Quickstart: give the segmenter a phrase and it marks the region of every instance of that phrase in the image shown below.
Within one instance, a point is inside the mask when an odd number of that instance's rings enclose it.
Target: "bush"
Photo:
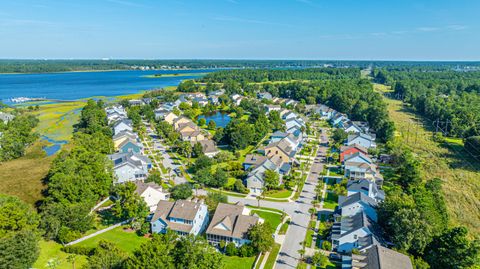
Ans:
[[[238,250],[238,256],[243,257],[251,257],[255,255],[255,249],[249,244],[243,244]]]
[[[148,222],[144,222],[141,226],[139,230],[136,232],[141,236],[142,236],[149,233],[150,231],[150,223]]]
[[[325,241],[322,242],[322,244],[321,248],[324,250],[331,251],[332,247],[332,245],[330,241],[325,240]]]
[[[242,193],[249,193],[249,191],[244,185],[240,179],[237,179],[234,184],[234,187],[233,187],[235,191]]]
[[[63,243],[68,243],[77,239],[81,237],[81,236],[80,232],[76,231],[73,230],[67,227],[64,226],[59,230],[58,235],[58,240]]]
[[[234,243],[230,242],[231,243],[228,243],[226,247],[225,254],[228,256],[233,256],[237,255],[237,249]]]
[[[66,253],[76,254],[80,255],[84,255],[88,256],[92,255],[95,248],[85,247],[86,246],[71,245],[73,246],[62,247],[61,250],[62,251]]]

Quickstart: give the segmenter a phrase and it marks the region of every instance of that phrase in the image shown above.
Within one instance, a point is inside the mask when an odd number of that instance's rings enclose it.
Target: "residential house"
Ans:
[[[9,113],[1,112],[0,110],[0,121],[3,121],[5,124],[14,119],[15,116]]]
[[[108,159],[112,160],[114,166],[113,168],[116,179],[116,183],[123,183],[129,181],[143,180],[147,178],[149,169],[151,170],[152,164],[149,158],[143,155],[135,154],[130,152],[128,153],[117,153],[108,155]]]
[[[347,121],[348,119],[348,118],[345,114],[341,113],[336,113],[331,119],[331,124],[335,127],[339,127],[339,126],[343,121]]]
[[[193,131],[185,130],[185,128],[180,131],[180,133],[182,141],[193,142],[199,142],[204,140],[207,139],[205,135],[199,130],[198,129]]]
[[[264,176],[264,175],[267,170],[271,170],[277,172],[278,168],[276,164],[272,162],[269,158],[265,158],[263,162],[254,167],[248,174],[245,180],[245,185],[249,188],[251,192],[256,193],[261,193],[265,185]]]
[[[291,99],[289,99],[284,102],[284,103],[287,107],[291,107],[294,108],[298,103],[299,102]]]
[[[271,158],[275,156],[278,156],[283,162],[290,163],[294,162],[294,157],[296,153],[295,149],[294,149],[289,141],[285,138],[277,142],[271,143],[265,147],[265,155],[269,158]]]
[[[155,110],[154,109],[155,119],[158,120],[163,120],[167,114],[168,115],[170,113],[167,109],[163,108],[159,108]]]
[[[357,144],[354,144],[350,146],[341,146],[340,151],[340,162],[344,163],[343,162],[346,155],[350,155],[355,153],[360,152],[364,154],[368,154],[368,149],[361,146]]]
[[[119,133],[114,135],[112,138],[114,145],[115,150],[118,150],[120,144],[127,140],[134,140],[138,141],[138,137],[137,134],[129,130],[123,130],[125,131],[120,131]]]
[[[165,120],[168,124],[173,125],[174,121],[180,117],[178,116],[174,113],[172,112],[170,112],[164,116],[164,122]]]
[[[131,132],[133,132],[133,124],[131,120],[129,119],[122,119],[117,121],[116,121],[113,126],[113,130],[115,135],[118,134],[123,131],[127,130]]]
[[[170,193],[164,191],[162,187],[159,185],[153,182],[145,183],[140,181],[136,181],[135,183],[136,187],[136,193],[143,198],[149,208],[151,213],[155,212],[157,208],[158,203],[163,200],[169,200],[170,196]]]
[[[208,242],[216,246],[222,241],[229,243],[234,243],[236,247],[238,247],[251,242],[248,238],[248,230],[260,221],[259,216],[251,216],[248,208],[243,205],[237,204],[233,205],[231,204],[219,203],[216,209],[211,222],[206,231],[206,234]]]
[[[118,151],[120,151],[122,153],[130,153],[128,152],[136,153],[138,154],[142,152],[144,146],[135,139],[132,139],[128,138],[124,140],[123,141],[123,142],[118,145]]]
[[[341,211],[341,217],[347,217],[351,216],[356,215],[361,212],[365,214],[372,220],[376,222],[377,218],[376,208],[378,205],[377,201],[362,192],[356,192],[349,196],[339,196],[339,207]]]
[[[128,100],[128,103],[132,106],[139,106],[144,104],[142,100],[132,99],[133,100]]]
[[[342,263],[342,268],[355,269],[414,269],[410,258],[406,255],[391,249],[389,249],[380,245],[374,245],[361,254],[354,254],[350,257],[351,256],[343,256]]]
[[[378,202],[383,202],[385,199],[385,195],[384,191],[379,188],[375,181],[373,181],[365,179],[361,179],[357,180],[350,180],[347,184],[347,196],[350,196],[356,193],[362,193]]]
[[[255,167],[263,163],[267,158],[266,156],[255,154],[247,154],[245,158],[245,160],[242,165],[245,171],[246,171],[252,167]]]
[[[353,134],[348,136],[347,140],[346,145],[351,146],[351,145],[356,144],[368,149],[371,148],[376,148],[375,138],[373,137],[369,134],[361,133],[356,133],[358,134]]]
[[[207,98],[202,96],[203,97],[195,97],[191,100],[194,102],[196,102],[200,105],[198,106],[204,107],[202,106],[208,105],[209,101]]]
[[[270,137],[270,143],[278,142],[279,141],[285,138],[289,135],[289,133],[278,131],[277,131],[273,133],[272,134]]]
[[[344,176],[351,180],[360,179],[364,179],[375,180],[375,179],[378,173],[379,174],[375,165],[365,162],[355,162],[345,161],[344,164]]]
[[[216,146],[214,141],[209,139],[203,139],[196,142],[192,142],[192,147],[193,145],[193,144],[198,143],[202,146],[202,151],[205,156],[212,158],[218,154],[219,152],[219,150]]]
[[[239,106],[244,97],[238,94],[233,94],[231,97],[231,98],[233,102],[236,106]]]
[[[168,229],[173,231],[181,235],[188,235],[186,234],[199,235],[204,231],[208,224],[209,220],[208,209],[206,205],[202,203],[183,200],[179,200],[175,201],[160,201],[158,204],[151,221],[151,227],[152,233],[166,233]]]
[[[363,132],[363,129],[351,121],[347,121],[345,125],[342,126],[343,130],[347,133],[359,133]]]
[[[381,230],[377,223],[371,220],[363,211],[357,214],[352,216],[343,217],[335,222],[332,227],[332,233],[331,237],[333,250],[342,253],[349,253],[354,249],[361,251],[365,250],[374,246],[382,244],[383,240],[381,236]]]
[[[179,130],[180,125],[185,123],[192,124],[196,126],[190,119],[184,116],[182,116],[175,118],[173,121],[173,126],[176,131],[180,131]]]
[[[272,100],[273,96],[268,92],[262,92],[257,94],[257,98],[260,99]]]
[[[291,129],[292,128],[300,129],[305,128],[305,123],[299,118],[292,118],[285,120],[285,125],[287,130]]]
[[[366,154],[365,154],[362,152],[358,151],[351,154],[344,155],[344,158],[343,163],[349,163],[347,162],[356,163],[362,163],[373,164],[373,160]]]
[[[266,112],[269,113],[273,111],[279,111],[281,110],[281,106],[279,105],[265,105]]]

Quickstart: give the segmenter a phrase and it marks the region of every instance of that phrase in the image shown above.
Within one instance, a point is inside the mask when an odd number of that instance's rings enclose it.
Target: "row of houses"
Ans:
[[[253,226],[264,221],[256,215],[252,215],[249,209],[240,203],[234,204],[219,203],[211,220],[210,219],[207,206],[203,202],[197,201],[178,200],[176,201],[161,201],[159,202],[153,215],[150,220],[152,233],[165,233],[169,230],[173,231],[180,235],[199,235],[205,232],[208,242],[216,246],[222,241],[228,243],[232,242],[238,247],[251,241],[248,238],[248,230]]]
[[[338,205],[334,213],[334,223],[332,227],[331,240],[333,250],[343,254],[350,253],[355,249],[360,251],[361,255],[342,255],[342,268],[380,268],[409,269],[413,268],[408,256],[387,248],[388,243],[383,239],[383,231],[377,223],[378,219],[376,208],[385,200],[385,194],[381,187],[383,183],[383,178],[376,164],[368,154],[368,149],[376,147],[374,137],[369,132],[368,124],[351,122],[344,114],[338,113],[324,106],[319,106],[320,115],[330,120],[333,125],[350,133],[344,145],[340,150],[340,159],[344,172],[344,176],[348,179],[346,196],[339,196]]]
[[[130,181],[144,180],[148,177],[148,172],[152,167],[151,160],[146,156],[142,154],[144,150],[143,145],[140,141],[138,134],[133,131],[133,123],[127,116],[125,109],[121,106],[112,106],[105,109],[108,122],[112,125],[113,133],[112,141],[114,145],[115,153],[107,156],[113,163],[113,168],[115,175],[116,183],[122,183]]]
[[[163,119],[166,122],[173,126],[174,130],[180,134],[181,140],[189,142],[193,145],[198,143],[202,146],[202,150],[205,155],[209,157],[213,157],[220,152],[214,141],[208,138],[209,134],[205,131],[200,128],[190,119],[184,116],[179,116],[170,111]]]
[[[279,131],[274,132],[270,137],[269,143],[264,147],[257,149],[258,154],[248,154],[243,164],[244,170],[249,172],[243,183],[254,193],[260,193],[265,186],[264,175],[267,170],[274,171],[282,176],[287,175],[290,171],[292,166],[298,164],[295,156],[301,147],[303,142],[303,133],[305,129],[305,121],[296,113],[286,109],[279,109],[280,115],[285,124],[285,132]],[[266,109],[267,113],[271,112],[267,104]]]

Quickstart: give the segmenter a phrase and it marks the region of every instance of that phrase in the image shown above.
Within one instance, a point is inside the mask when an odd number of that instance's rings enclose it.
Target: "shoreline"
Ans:
[[[37,74],[54,74],[75,73],[84,73],[105,72],[126,71],[178,71],[199,70],[222,70],[226,68],[189,68],[187,69],[152,69],[148,70],[128,69],[116,69],[94,70],[83,70],[65,71],[43,72],[0,72],[0,75],[18,75]]]

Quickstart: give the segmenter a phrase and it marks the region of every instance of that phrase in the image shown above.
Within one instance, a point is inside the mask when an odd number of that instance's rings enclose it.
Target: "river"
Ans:
[[[215,70],[151,70],[147,71],[119,71],[97,72],[76,72],[56,73],[34,74],[0,74],[0,100],[8,104],[10,98],[18,97],[41,98],[60,100],[74,100],[97,96],[114,96],[132,94],[140,91],[145,90],[178,85],[182,80],[196,78],[206,73]],[[156,78],[150,78],[145,76],[156,74],[183,74],[188,74],[184,76],[167,76]],[[191,75],[194,73],[199,73],[199,75]]]

